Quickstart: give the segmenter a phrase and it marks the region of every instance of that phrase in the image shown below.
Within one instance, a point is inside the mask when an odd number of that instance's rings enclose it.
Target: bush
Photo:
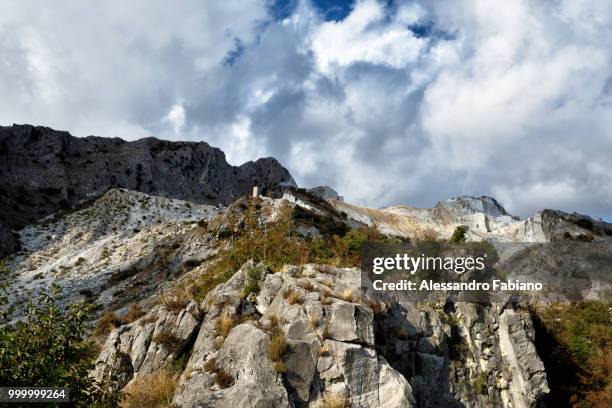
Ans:
[[[472,383],[472,387],[475,393],[480,394],[486,394],[487,392],[487,377],[485,373],[481,372],[474,382]]]
[[[274,222],[260,223],[256,200],[250,200],[244,212],[244,219],[239,223],[236,216],[232,213],[227,216],[229,224],[227,230],[232,231],[232,242],[219,252],[216,260],[202,277],[191,288],[191,295],[198,301],[203,300],[207,293],[219,284],[228,280],[246,261],[253,260],[256,264],[263,263],[274,271],[287,264],[300,265],[307,262],[332,264],[338,266],[359,266],[359,253],[361,245],[366,242],[384,242],[390,240],[373,228],[361,228],[348,231],[337,231],[317,238],[304,240],[292,234],[294,220],[293,211],[301,211],[298,206],[293,210],[287,203],[277,210]],[[253,275],[249,280],[247,289],[243,292],[244,296],[258,291],[258,280],[255,279],[257,271],[250,271]]]
[[[258,266],[251,266],[246,270],[247,276],[247,281],[244,289],[241,294],[243,298],[247,298],[251,293],[258,294],[260,290],[260,281],[265,271],[264,271],[262,267]]]
[[[260,223],[255,202],[251,200],[245,212],[242,230],[232,234],[233,242],[220,251],[215,262],[209,268],[206,274],[192,287],[192,294],[196,300],[202,300],[210,290],[229,279],[243,264],[250,260],[267,265],[275,270],[286,264],[297,264],[304,263],[307,258],[307,250],[304,245],[291,235],[292,222],[291,217],[291,207],[285,205],[279,209],[275,222],[263,224]],[[257,290],[255,281],[251,279],[251,286],[248,290]],[[229,230],[234,231],[237,225],[230,225]],[[237,223],[234,219],[232,222]]]
[[[0,382],[3,386],[66,387],[70,389],[70,396],[76,407],[115,407],[121,395],[110,378],[106,383],[99,383],[88,374],[94,366],[94,361],[98,351],[93,343],[85,340],[85,334],[92,307],[84,302],[71,305],[64,309],[60,308],[57,296],[59,291],[55,286],[50,293],[44,293],[30,302],[27,306],[24,319],[14,324],[9,322],[6,314],[2,313],[0,317]],[[5,286],[0,291],[0,311],[6,303]]]
[[[351,230],[342,236],[337,235],[325,236],[320,236],[307,241],[308,249],[308,261],[312,263],[318,263],[349,267],[358,266],[360,259],[360,250],[362,245],[369,242],[390,242],[394,241],[382,235],[375,227],[365,227]]]
[[[163,345],[169,352],[173,353],[178,351],[180,347],[181,343],[181,339],[180,339],[171,332],[163,330],[161,331],[152,338],[152,342]]]
[[[468,227],[463,225],[461,226],[456,227],[450,239],[451,244],[452,243],[456,243],[465,242],[466,240],[466,235],[468,231]]]
[[[117,316],[113,312],[107,311],[100,317],[98,321],[94,330],[94,336],[104,336],[110,333],[114,329],[124,324],[124,321]]]
[[[612,343],[612,320],[610,316],[611,301],[585,301],[577,303],[553,304],[531,310],[536,330],[536,346],[545,365],[551,389],[547,406],[575,406],[608,407],[612,401]]]
[[[130,307],[123,319],[125,322],[130,323],[136,320],[145,314],[145,313],[137,303],[133,303]]]

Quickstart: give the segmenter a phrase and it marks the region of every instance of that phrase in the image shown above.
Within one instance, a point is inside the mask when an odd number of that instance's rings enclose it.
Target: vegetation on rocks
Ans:
[[[208,292],[219,284],[228,280],[245,262],[252,260],[257,264],[261,263],[273,271],[279,270],[282,266],[287,264],[300,265],[307,263],[319,263],[342,267],[358,266],[360,246],[366,242],[390,240],[374,228],[364,228],[349,230],[333,229],[334,233],[322,234],[314,238],[308,237],[304,238],[294,233],[294,209],[286,203],[277,208],[272,221],[263,222],[263,216],[270,216],[270,209],[262,206],[257,200],[250,199],[243,209],[244,213],[242,221],[231,211],[226,217],[229,226],[221,231],[233,231],[227,237],[226,245],[219,251],[216,261],[209,267],[208,271],[193,284],[190,290],[191,296],[197,300],[202,300]],[[243,293],[245,297],[258,291],[258,282],[263,270],[255,268],[249,272],[249,284]]]
[[[578,408],[612,407],[612,301],[590,301],[571,303],[555,304],[534,308],[533,315],[537,330],[536,339],[538,350],[547,369],[551,391],[548,402],[555,406],[570,406]]]
[[[267,349],[268,358],[275,363],[275,369],[279,372],[286,372],[286,367],[283,361],[283,357],[288,349],[288,344],[285,335],[282,330],[277,328],[273,330],[271,339]]]
[[[65,387],[70,389],[70,399],[78,406],[115,407],[121,395],[112,385],[111,380],[101,384],[88,375],[94,365],[94,361],[98,351],[95,345],[85,339],[91,308],[87,303],[83,302],[64,308],[60,306],[57,288],[53,288],[49,293],[44,293],[29,302],[25,311],[24,318],[15,323],[8,322],[6,313],[0,313],[0,383],[4,386],[18,386]],[[6,299],[4,288],[0,288],[0,310],[6,312]]]
[[[180,374],[181,373],[167,368],[139,376],[129,385],[125,388],[125,396],[122,400],[120,406],[123,408],[168,408],[172,407],[172,399]]]
[[[215,383],[221,388],[228,388],[233,384],[234,380],[232,376],[220,367],[216,359],[212,358],[206,362],[204,367],[206,371],[214,375],[214,379]]]
[[[456,227],[450,239],[451,244],[452,243],[456,243],[465,242],[467,238],[466,239],[466,235],[468,231],[468,227],[466,226],[461,225],[461,226]]]

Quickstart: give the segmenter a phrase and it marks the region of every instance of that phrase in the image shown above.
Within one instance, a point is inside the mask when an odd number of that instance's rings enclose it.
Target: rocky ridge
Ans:
[[[503,242],[541,243],[569,239],[584,241],[596,241],[612,242],[612,224],[595,220],[587,216],[578,214],[570,214],[560,211],[546,209],[523,220],[510,214],[493,198],[484,196],[479,197],[463,196],[440,202],[430,209],[414,207],[403,205],[374,209],[358,206],[334,199],[329,200],[336,210],[346,214],[348,219],[369,226],[375,226],[386,235],[413,238],[422,235],[428,231],[434,231],[439,237],[449,239],[457,226],[463,225],[469,228],[467,236],[469,240],[477,241],[484,240],[492,240]]]
[[[203,142],[177,142],[163,141],[152,137],[130,142],[117,138],[96,137],[92,136],[81,138],[72,136],[67,132],[27,125],[14,125],[9,127],[0,127],[0,206],[3,210],[0,214],[0,256],[11,253],[19,243],[10,232],[61,209],[75,208],[82,200],[96,198],[112,188],[124,188],[153,195],[185,200],[202,204],[229,204],[252,189],[255,184],[263,191],[280,193],[279,187],[286,185],[295,186],[295,182],[287,170],[272,158],[264,158],[235,167],[228,164],[222,151]]]
[[[487,306],[459,303],[455,305],[419,305],[359,295],[359,271],[318,265],[288,266],[278,273],[261,273],[261,292],[244,297],[244,290],[251,275],[249,271],[263,266],[247,264],[226,283],[217,287],[199,307],[192,302],[180,311],[170,312],[160,305],[137,321],[112,332],[98,361],[96,375],[100,378],[113,372],[127,384],[139,375],[159,369],[164,363],[186,352],[189,356],[174,396],[174,404],[183,407],[207,406],[230,407],[320,407],[331,401],[341,401],[355,407],[400,407],[471,406],[535,407],[548,390],[544,368],[533,346],[533,330],[528,313],[499,305]],[[285,339],[286,348],[275,362],[269,348],[278,335]],[[171,333],[174,340],[166,344],[159,340],[161,332]],[[198,333],[191,350],[185,345]],[[220,375],[226,376],[223,382],[216,378]]]
[[[375,293],[360,293],[360,270],[320,265],[287,266],[273,274],[261,265],[247,264],[198,303],[182,290],[192,277],[203,277],[219,249],[232,242],[220,238],[228,227],[228,214],[235,214],[239,225],[246,200],[239,200],[229,206],[209,205],[122,189],[111,189],[102,195],[46,217],[16,232],[23,248],[8,259],[12,302],[21,305],[38,291],[57,284],[66,303],[82,297],[122,316],[130,304],[137,303],[147,314],[110,332],[103,345],[94,374],[98,379],[114,376],[121,386],[129,386],[142,377],[170,366],[180,368],[180,378],[173,399],[176,406],[315,407],[438,407],[538,407],[548,391],[545,371],[534,344],[534,330],[529,312],[515,304],[411,303]],[[273,221],[275,209],[285,202],[294,207],[296,232],[310,238],[331,231],[370,226],[387,235],[413,239],[428,231],[447,239],[459,224],[469,226],[467,240],[495,240],[503,242],[592,242],[594,253],[610,242],[611,225],[585,216],[545,210],[524,221],[510,215],[497,201],[488,197],[461,197],[445,201],[428,210],[405,206],[372,209],[345,203],[325,188],[309,191],[284,187],[282,199],[263,197],[257,202],[271,211],[260,222]],[[552,265],[549,252],[545,250],[543,261]],[[270,344],[285,344],[273,354]],[[527,270],[517,261],[517,273]],[[166,298],[167,291],[179,296]]]

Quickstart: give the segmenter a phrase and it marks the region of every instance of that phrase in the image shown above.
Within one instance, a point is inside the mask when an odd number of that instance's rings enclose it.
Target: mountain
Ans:
[[[377,209],[367,208],[337,200],[328,200],[336,210],[345,214],[349,220],[368,226],[375,226],[386,235],[412,238],[432,233],[442,238],[449,239],[456,227],[463,225],[468,227],[467,237],[473,241],[488,240],[519,243],[534,242],[544,243],[567,239],[585,242],[612,241],[612,224],[596,220],[586,215],[566,213],[562,211],[545,209],[525,219],[521,219],[508,213],[494,198],[485,196],[476,197],[470,196],[462,196],[439,202],[432,208],[418,208],[405,205],[399,205]]]
[[[360,294],[360,269],[318,264],[288,265],[273,273],[264,266],[247,263],[226,282],[213,286],[203,299],[193,298],[193,288],[209,278],[216,259],[236,242],[225,239],[230,217],[236,217],[238,225],[244,225],[249,206],[244,198],[224,207],[199,204],[115,188],[77,211],[47,217],[18,231],[24,249],[8,258],[11,302],[20,310],[34,294],[54,284],[58,286],[61,299],[67,303],[83,297],[97,306],[99,322],[107,316],[127,316],[135,303],[144,314],[133,321],[126,320],[101,339],[101,351],[93,374],[100,380],[112,375],[120,386],[134,387],[168,367],[182,364],[173,399],[177,406],[313,407],[342,406],[382,407],[485,406],[534,406],[549,392],[544,367],[533,342],[533,329],[530,316],[503,305],[429,303],[420,305],[370,293]],[[362,226],[337,210],[338,200],[326,200],[305,190],[288,189],[282,198],[261,198],[257,204],[260,218],[271,223],[284,203],[293,205],[295,229],[320,234]],[[283,338],[287,345],[281,363],[271,361],[269,348],[273,338]],[[253,270],[258,270],[258,290],[251,295],[245,295],[253,280]],[[345,405],[328,405],[337,400]]]
[[[101,346],[92,375],[102,382],[111,378],[133,396],[131,407],[144,405],[137,397],[157,392],[149,384],[168,390],[163,400],[181,407],[399,407],[519,407],[564,406],[555,399],[571,385],[556,374],[561,350],[542,327],[541,315],[533,311],[534,305],[508,298],[502,302],[466,303],[449,298],[419,303],[365,288],[359,266],[359,244],[371,238],[388,242],[429,240],[446,241],[463,225],[467,241],[518,244],[518,249],[503,259],[511,277],[537,274],[542,268],[564,279],[576,271],[589,276],[602,290],[612,274],[612,225],[583,215],[545,209],[524,220],[512,215],[492,197],[455,197],[425,208],[400,205],[376,209],[347,203],[331,188],[298,189],[287,171],[272,158],[233,167],[226,163],[222,152],[203,143],[165,142],[150,138],[134,142],[90,137],[81,139],[45,128],[15,127],[2,129],[0,144],[5,160],[0,165],[3,191],[7,192],[1,211],[7,232],[12,226],[21,248],[6,258],[7,272],[0,274],[0,287],[7,286],[8,303],[15,308],[9,320],[22,318],[30,300],[54,285],[62,308],[81,299],[96,308],[90,320],[95,329],[88,333]],[[573,316],[563,304],[546,309],[557,327]],[[599,354],[586,328],[580,325],[582,331],[570,334],[577,344],[588,344],[595,359]],[[271,190],[271,197],[241,198],[254,183]],[[603,307],[603,319],[586,308],[587,324],[609,325],[609,309]],[[588,360],[577,372],[583,379],[595,360]],[[568,251],[572,243],[584,249]]]
[[[73,208],[83,200],[95,198],[112,188],[125,188],[153,195],[179,199],[202,204],[228,204],[251,190],[255,184],[265,193],[278,193],[280,185],[295,186],[295,182],[288,171],[273,158],[264,158],[237,166],[229,165],[222,151],[203,142],[172,142],[149,138],[128,142],[121,139],[89,136],[82,138],[72,136],[67,132],[27,125],[14,125],[9,127],[0,127],[0,206],[3,210],[0,214],[0,256],[13,250],[17,242],[10,232],[54,212]]]

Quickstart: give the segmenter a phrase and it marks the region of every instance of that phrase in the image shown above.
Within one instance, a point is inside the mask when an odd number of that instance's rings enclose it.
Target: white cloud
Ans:
[[[495,194],[514,212],[524,216],[544,206],[594,214],[612,214],[612,68],[612,8],[609,1],[583,0],[493,2],[486,0],[397,1],[359,0],[345,20],[325,22],[308,0],[301,0],[293,13],[282,21],[271,21],[267,0],[236,0],[220,2],[178,1],[169,8],[165,2],[139,0],[128,5],[118,1],[85,7],[72,2],[4,2],[0,24],[0,122],[50,125],[80,135],[96,134],[130,139],[147,136],[204,140],[223,149],[233,164],[270,155],[277,157],[303,185],[329,184],[352,201],[373,205],[404,203],[425,206],[457,194]],[[422,29],[417,36],[409,27]]]
[[[390,23],[384,22],[385,16],[383,5],[375,0],[365,0],[357,3],[352,12],[347,18],[339,22],[331,21],[322,23],[312,34],[312,50],[314,51],[319,69],[324,73],[329,74],[337,67],[346,66],[358,62],[382,64],[397,68],[402,67],[416,59],[425,41],[419,39],[413,36],[411,31],[406,29],[406,24],[412,19],[416,19],[416,9],[401,8],[402,13]]]
[[[186,115],[185,114],[185,110],[181,103],[177,103],[173,105],[164,118],[164,120],[172,126],[173,130],[176,134],[180,134],[182,131],[185,124]]]

